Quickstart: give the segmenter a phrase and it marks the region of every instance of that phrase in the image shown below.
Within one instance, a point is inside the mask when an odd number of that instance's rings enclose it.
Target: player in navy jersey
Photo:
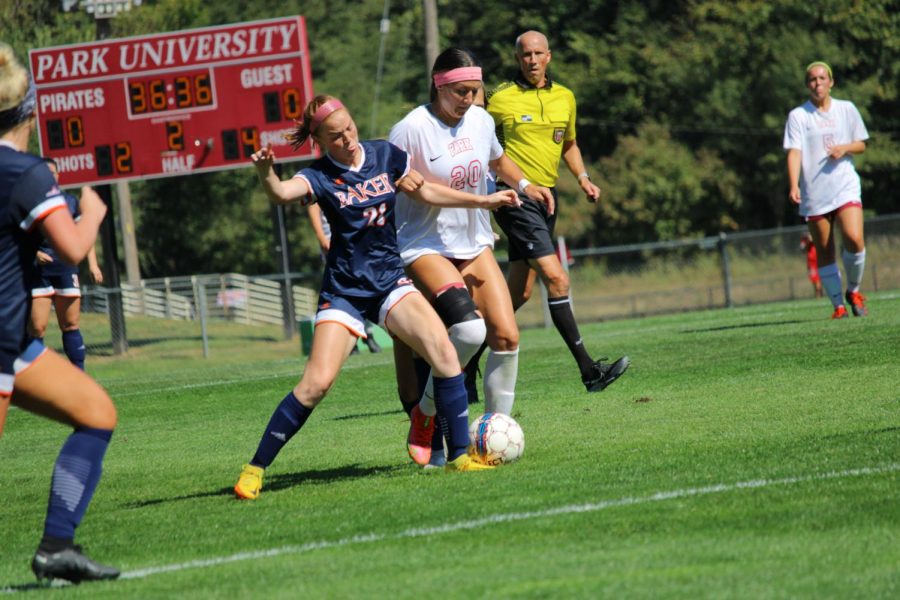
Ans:
[[[33,260],[42,236],[51,243],[60,259],[73,264],[81,261],[93,245],[106,208],[91,188],[82,188],[81,218],[77,225],[71,218],[63,196],[46,164],[40,158],[24,152],[35,124],[36,91],[26,70],[18,63],[10,46],[0,43],[0,434],[4,425],[10,403],[22,409],[75,428],[63,445],[54,467],[43,537],[33,558],[32,570],[39,579],[64,579],[72,582],[116,578],[120,571],[90,560],[74,542],[75,529],[80,524],[101,475],[103,458],[117,420],[115,407],[106,392],[88,375],[26,333],[31,304],[31,285],[37,274]]]
[[[39,273],[39,279],[32,289],[32,306],[30,318],[30,334],[34,337],[43,340],[48,323],[52,304],[55,309],[58,324],[62,333],[63,350],[73,364],[84,371],[85,345],[80,329],[81,294],[78,268],[63,261],[57,256],[51,244],[44,240],[37,252],[36,261]],[[92,280],[96,283],[102,283],[103,278],[97,262],[93,246],[88,253],[87,258]],[[80,212],[77,198],[71,194],[63,193],[69,211],[76,223],[80,218]],[[52,158],[44,157],[44,161],[58,183],[58,166]]]
[[[480,196],[425,182],[420,174],[410,168],[409,155],[386,141],[360,141],[352,116],[338,99],[328,96],[317,96],[305,107],[304,118],[290,137],[295,148],[311,138],[326,154],[285,182],[280,180],[272,167],[275,156],[270,146],[251,156],[269,200],[278,203],[318,203],[333,229],[320,294],[311,354],[300,381],[277,407],[264,432],[254,457],[243,469],[234,490],[239,499],[257,499],[265,472],[283,446],[297,433],[334,382],[341,367],[359,337],[365,337],[364,319],[376,322],[424,357],[433,368],[437,406],[447,425],[448,470],[469,471],[490,468],[472,461],[466,451],[468,444],[468,414],[464,379],[456,352],[438,315],[405,275],[398,249],[394,210],[398,188],[429,204],[491,208],[519,203],[514,193],[500,192],[490,196]]]

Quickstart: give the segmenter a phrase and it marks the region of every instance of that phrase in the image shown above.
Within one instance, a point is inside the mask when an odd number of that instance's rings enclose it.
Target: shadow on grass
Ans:
[[[399,465],[368,467],[364,467],[354,464],[338,468],[321,470],[304,471],[292,473],[275,474],[265,478],[263,489],[268,493],[292,488],[304,483],[329,483],[346,480],[351,480],[375,475],[395,472],[406,468],[406,465]],[[234,497],[234,490],[231,486],[214,490],[179,496],[142,500],[125,504],[124,508],[141,508],[174,502],[222,496]]]
[[[142,348],[164,343],[179,342],[202,343],[202,336],[185,336],[150,338],[127,338],[129,348]],[[86,348],[88,356],[99,356],[108,357],[113,356],[113,347],[111,341],[95,343],[90,340]],[[270,336],[229,336],[228,339],[235,342],[275,342],[280,341],[278,338]]]
[[[384,416],[399,415],[405,414],[402,409],[398,409],[394,410],[389,410],[376,412],[360,413],[334,417],[331,419],[337,421],[361,419]]]
[[[684,334],[723,331],[738,329],[788,325],[793,324],[797,324],[807,322],[807,320],[787,320],[785,321],[777,321],[757,323],[751,323],[721,326],[715,327],[695,329],[689,329],[679,332]]]

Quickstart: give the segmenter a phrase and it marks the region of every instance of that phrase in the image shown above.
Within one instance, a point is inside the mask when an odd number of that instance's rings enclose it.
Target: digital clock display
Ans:
[[[37,91],[38,128],[41,152],[58,161],[61,186],[103,183],[120,180],[169,176],[247,167],[250,154],[264,145],[272,144],[280,161],[308,159],[318,155],[308,143],[294,153],[283,136],[293,128],[313,94],[304,17],[291,17],[32,50],[29,57]]]

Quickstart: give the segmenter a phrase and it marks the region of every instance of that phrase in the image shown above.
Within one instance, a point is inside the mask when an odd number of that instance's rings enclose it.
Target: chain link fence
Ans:
[[[569,269],[574,309],[581,323],[814,297],[814,289],[807,277],[805,253],[799,243],[805,225],[772,230],[745,232],[696,239],[600,248],[568,249],[561,243],[561,254]],[[188,346],[208,357],[211,339],[281,341],[296,335],[296,321],[307,321],[315,314],[319,273],[295,273],[252,277],[228,273],[142,280],[139,286],[122,285],[119,290],[97,286],[83,287],[82,321],[91,325],[85,335],[89,355],[115,355],[151,346],[166,348]],[[900,288],[900,215],[868,218],[865,223],[867,254],[863,293]],[[516,313],[521,328],[552,326],[540,292],[535,289],[534,298]],[[111,318],[110,309],[119,293],[124,319]],[[501,268],[506,266],[500,253]],[[823,304],[823,313],[831,310]]]

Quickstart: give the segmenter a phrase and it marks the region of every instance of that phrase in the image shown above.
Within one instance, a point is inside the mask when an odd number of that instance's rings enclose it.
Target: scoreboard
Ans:
[[[53,157],[59,165],[61,186],[70,186],[214,171],[248,166],[251,153],[270,143],[280,161],[318,157],[308,141],[295,153],[284,138],[313,96],[305,20],[298,16],[31,50],[30,65],[36,88],[40,154]]]

